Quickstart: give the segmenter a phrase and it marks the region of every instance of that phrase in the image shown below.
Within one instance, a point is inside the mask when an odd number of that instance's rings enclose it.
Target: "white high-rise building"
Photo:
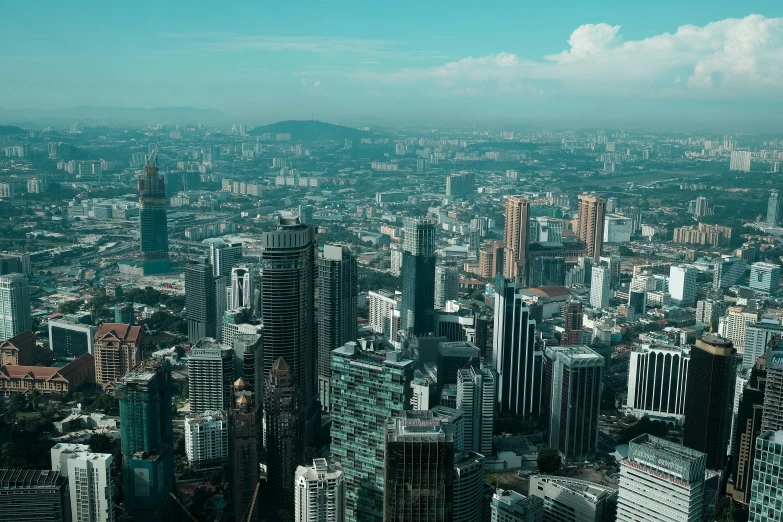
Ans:
[[[203,240],[203,243],[210,245],[210,264],[213,270],[214,277],[226,277],[227,282],[231,276],[231,271],[234,265],[240,262],[242,258],[242,243],[231,243],[222,239],[216,238]]]
[[[621,243],[630,242],[632,233],[632,219],[629,217],[618,215],[607,215],[604,219],[604,224],[603,239],[604,243]]]
[[[667,345],[644,345],[633,349],[630,354],[626,406],[626,413],[641,419],[644,415],[657,419],[667,419],[681,425],[684,420],[684,409],[687,377],[690,357],[690,348]]]
[[[460,278],[458,270],[454,267],[449,267],[441,265],[436,265],[435,270],[434,305],[436,309],[444,309],[447,301],[459,299],[459,280]]]
[[[229,304],[229,309],[248,308],[254,315],[256,307],[256,280],[257,272],[253,265],[245,265],[241,266],[236,266],[231,269],[231,301]]]
[[[496,394],[496,385],[494,372],[483,364],[479,370],[472,367],[458,370],[457,381],[457,409],[463,412],[464,420],[464,433],[466,449],[485,455],[491,454]]]
[[[690,306],[695,305],[697,270],[693,268],[680,266],[673,266],[670,268],[669,283],[669,291],[673,304],[680,306]]]
[[[730,170],[733,171],[750,172],[751,164],[751,151],[732,151],[730,158]]]
[[[695,522],[703,520],[705,487],[706,454],[666,440],[645,434],[630,441],[628,458],[620,462],[621,470],[617,518],[617,522]]]
[[[218,464],[223,460],[228,458],[228,418],[225,412],[220,410],[197,413],[187,415],[184,421],[185,451],[191,466],[197,469],[206,466]]]
[[[768,202],[767,217],[766,221],[768,225],[773,227],[778,226],[779,202],[779,190],[772,190]]]
[[[115,521],[112,498],[113,492],[113,483],[111,475],[111,466],[113,458],[112,454],[101,454],[86,452],[77,452],[70,455],[67,460],[67,473],[69,482],[71,509],[71,521],[76,522],[111,522]]]
[[[51,455],[52,471],[59,471],[63,476],[67,475],[67,460],[73,453],[89,453],[90,449],[89,445],[72,443],[58,443],[50,449]]]
[[[192,413],[201,413],[220,409],[226,411],[232,406],[232,386],[234,382],[234,351],[232,347],[219,343],[214,338],[204,337],[191,348],[188,363],[188,382],[190,409]]]
[[[376,333],[382,334],[386,337],[391,338],[393,319],[393,313],[398,307],[398,300],[391,294],[381,291],[377,292],[372,291],[368,292],[369,308],[369,327]]]
[[[294,518],[295,522],[342,522],[345,518],[345,480],[341,468],[335,464],[329,464],[326,459],[314,459],[312,466],[298,466],[295,472],[295,507]]]
[[[606,308],[609,304],[611,295],[610,290],[611,275],[609,268],[602,266],[592,267],[591,278],[590,303],[593,308],[600,309]]]
[[[0,343],[25,331],[30,330],[32,326],[28,282],[26,276],[16,273],[0,276]]]
[[[747,326],[757,322],[758,318],[757,312],[751,311],[747,311],[742,307],[729,307],[726,315],[721,322],[718,333],[724,337],[732,341],[734,346],[739,354],[744,353]]]
[[[781,266],[772,263],[759,262],[751,264],[750,271],[749,286],[754,290],[772,296],[776,296],[779,292],[781,277]]]

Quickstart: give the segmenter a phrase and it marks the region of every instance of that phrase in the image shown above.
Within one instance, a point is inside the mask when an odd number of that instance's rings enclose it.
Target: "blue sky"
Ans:
[[[355,1],[351,0],[276,2],[262,0],[243,2],[99,2],[18,2],[0,21],[0,108],[63,108],[81,105],[143,107],[188,105],[213,108],[254,123],[286,118],[315,118],[350,123],[520,123],[585,124],[597,119],[657,124],[711,121],[739,124],[765,118],[783,102],[783,18],[781,1],[736,2],[691,0],[646,2],[522,1]]]

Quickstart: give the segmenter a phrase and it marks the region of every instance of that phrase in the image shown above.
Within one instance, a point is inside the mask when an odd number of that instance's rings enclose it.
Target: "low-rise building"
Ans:
[[[529,491],[529,496],[539,498],[543,500],[545,520],[579,522],[607,522],[615,520],[617,508],[618,491],[614,488],[591,482],[568,477],[540,475],[535,475],[530,478]]]
[[[95,381],[94,357],[89,354],[85,354],[63,367],[23,366],[16,366],[8,365],[0,367],[0,396],[6,397],[20,393],[28,393],[35,389],[42,394],[66,394],[70,391],[78,389],[82,384]]]

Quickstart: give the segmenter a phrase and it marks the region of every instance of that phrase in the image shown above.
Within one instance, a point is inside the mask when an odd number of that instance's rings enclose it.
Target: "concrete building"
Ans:
[[[200,413],[217,410],[227,410],[231,404],[231,390],[234,379],[234,355],[233,348],[219,343],[213,339],[207,337],[202,339],[191,349],[188,360],[188,378],[190,409],[191,413]]]
[[[606,200],[604,199],[583,194],[579,196],[578,221],[578,226],[576,232],[577,238],[585,244],[588,256],[593,258],[594,263],[598,263],[600,259],[603,244]]]
[[[85,444],[67,443],[58,443],[50,449],[51,461],[51,469],[67,476],[68,462],[68,458],[75,453],[90,453],[90,446]]]
[[[699,521],[703,520],[705,500],[705,487],[706,455],[678,444],[645,434],[630,441],[628,458],[620,462],[621,472],[617,516],[617,522],[668,522]]]
[[[549,447],[559,452],[565,461],[572,462],[594,459],[598,449],[598,423],[600,411],[602,374],[605,361],[603,356],[586,346],[552,346],[545,349],[544,387],[542,401],[548,412],[549,434]]]
[[[723,288],[728,288],[739,283],[745,274],[747,267],[747,260],[737,257],[723,257],[721,260],[716,262],[713,280],[713,288],[717,290]]]
[[[617,508],[618,493],[617,489],[591,482],[568,477],[541,475],[532,475],[530,480],[528,493],[530,497],[538,497],[543,501],[544,511],[544,520],[548,522],[610,522],[615,520]]]
[[[436,309],[445,309],[447,301],[459,299],[459,282],[460,278],[459,271],[454,267],[449,267],[441,265],[436,265],[435,270],[434,305]]]
[[[767,351],[770,341],[776,336],[783,339],[783,326],[778,319],[766,317],[762,317],[759,321],[747,324],[745,328],[745,333],[744,348],[742,356],[742,368],[748,370],[753,367],[761,356]]]
[[[464,196],[469,195],[475,192],[475,173],[471,172],[463,172],[447,176],[446,181],[446,195],[450,197],[453,196]]]
[[[234,310],[239,309],[248,309],[251,315],[255,315],[257,308],[257,271],[254,265],[250,264],[251,265],[235,266],[230,270],[231,292],[230,290],[231,300],[228,304],[228,309]]]
[[[42,395],[51,394],[65,394],[78,389],[82,384],[95,382],[95,369],[93,355],[85,354],[61,367],[29,366],[20,366],[8,365],[0,367],[0,397],[7,397],[17,394],[26,394],[36,390]]]
[[[603,309],[609,306],[611,295],[611,276],[609,268],[602,266],[593,266],[591,273],[590,298],[590,305],[594,308],[599,309]]]
[[[318,288],[317,296],[318,302],[318,395],[322,409],[328,410],[330,405],[331,351],[357,338],[357,300],[358,284],[357,259],[348,247],[342,246],[325,245],[323,252],[317,260],[318,278],[317,282]]]
[[[464,420],[464,433],[466,449],[484,455],[489,455],[492,451],[492,441],[494,422],[494,415],[496,400],[496,384],[495,375],[491,368],[482,365],[479,369],[470,367],[458,370],[457,381],[457,409],[463,412]]]
[[[583,317],[583,307],[580,301],[570,301],[563,310],[564,324],[565,331],[560,342],[565,345],[576,345],[581,344],[582,337]]]
[[[696,280],[697,270],[689,267],[675,266],[670,267],[669,284],[669,292],[671,295],[672,303],[678,306],[692,306],[695,304],[696,290]]]
[[[656,420],[664,420],[678,424],[684,423],[685,400],[690,358],[690,348],[665,345],[643,345],[633,349],[630,354],[626,406],[626,413],[641,418],[646,416]]]
[[[673,242],[680,244],[693,244],[719,246],[726,246],[730,243],[732,231],[730,227],[728,227],[699,223],[698,226],[685,226],[673,229]]]
[[[332,351],[332,395],[331,420],[332,452],[343,467],[346,483],[346,522],[378,522],[383,520],[384,476],[385,421],[409,408],[412,392],[410,384],[413,379],[414,365],[413,361],[403,358],[401,352],[369,352],[360,350],[357,343],[351,342]]]
[[[708,299],[704,300],[700,300],[697,302],[695,322],[707,323],[712,331],[717,331],[719,326],[720,318],[724,316],[728,308],[728,304],[726,301],[713,299]]]
[[[535,336],[536,322],[530,316],[530,311],[511,280],[499,278],[496,285],[494,331],[494,340],[492,356],[492,366],[497,374],[497,389],[498,411],[503,412],[510,412],[515,415],[536,415],[540,412],[541,398],[541,367],[543,354],[536,349]]]
[[[71,513],[73,522],[111,522],[115,521],[113,498],[113,483],[111,471],[113,456],[109,454],[102,454],[87,452],[71,453],[67,460],[67,467],[70,492]]]
[[[742,307],[735,306],[727,308],[727,314],[723,322],[723,328],[719,328],[718,332],[732,342],[738,353],[744,353],[744,347],[746,338],[747,326],[756,323],[758,319],[758,313],[754,311],[748,310]]]
[[[626,216],[614,215],[607,215],[604,220],[603,243],[625,243],[630,242],[632,233],[632,219]]]
[[[97,330],[97,326],[78,324],[62,320],[50,320],[48,323],[50,349],[58,356],[63,357],[77,357],[84,354],[94,354],[94,340]]]
[[[207,467],[219,467],[228,457],[229,439],[228,434],[229,422],[228,417],[222,409],[200,413],[193,413],[186,416],[184,422],[185,448],[187,457],[191,467],[195,469],[203,469]]]
[[[25,331],[0,343],[0,366],[10,365],[17,366],[29,366],[44,365],[54,359],[54,353],[50,350],[44,348],[37,344],[37,340],[35,334],[31,331]]]
[[[342,522],[345,518],[345,479],[341,467],[324,459],[313,459],[313,466],[298,466],[295,472],[295,487],[294,522]]]
[[[727,492],[735,501],[746,505],[750,503],[752,479],[755,459],[756,439],[762,432],[762,424],[767,373],[764,358],[756,363],[750,372],[747,381],[739,393],[734,435],[731,448],[732,463]]]
[[[383,522],[419,522],[440,521],[445,522],[453,520],[454,466],[455,444],[453,425],[441,422],[431,412],[417,411],[407,411],[386,422],[384,462],[384,489]]]
[[[484,496],[485,489],[484,476],[484,468],[485,456],[469,451],[455,454],[453,505],[453,522],[472,522],[484,520],[485,503]]]
[[[543,522],[544,512],[544,504],[541,498],[534,496],[525,496],[519,493],[509,490],[497,489],[492,496],[491,505],[491,522]]]
[[[68,478],[66,473],[62,473],[55,471],[41,470],[0,469],[0,513],[13,517],[14,522],[71,522],[72,518]]]
[[[775,264],[762,262],[758,262],[751,265],[750,270],[749,286],[754,290],[774,297],[778,295],[779,291],[781,276],[781,267]]]
[[[259,438],[259,403],[252,389],[243,378],[239,378],[234,383],[232,390],[232,402],[229,420],[230,424],[229,434],[230,438],[229,449],[231,495],[235,514],[248,514],[246,519],[252,522],[258,522],[260,518],[260,508],[248,513],[255,490],[260,479],[260,470],[258,464]]]
[[[779,203],[779,190],[771,190],[770,195],[768,201],[768,205],[766,219],[766,224],[771,227],[775,227],[779,225],[778,220],[780,204]]]
[[[210,264],[212,268],[213,278],[225,277],[227,281],[232,280],[232,271],[233,267],[241,262],[242,258],[242,244],[238,242],[234,243],[218,238],[211,238],[203,241],[203,243],[209,245],[210,250],[209,257]]]
[[[430,220],[408,219],[405,223],[405,233],[403,247],[403,263],[401,272],[402,282],[402,298],[399,305],[403,329],[413,335],[424,335],[432,332],[433,324],[436,258],[435,253],[435,223]]]
[[[779,481],[783,473],[783,431],[765,431],[755,440],[756,453],[753,471],[754,476],[751,486],[751,493],[749,509],[749,522],[775,522],[783,520],[783,486]]]
[[[95,355],[95,370],[96,382],[104,387],[115,382],[140,362],[142,345],[144,338],[142,327],[127,324],[103,323],[95,335],[94,347]]]
[[[750,151],[731,151],[730,158],[730,170],[733,171],[750,172],[751,166],[751,159],[752,155]]]
[[[778,431],[783,430],[783,352],[777,347],[770,349],[766,354],[766,387],[764,397],[764,404],[761,430],[764,432],[769,431]]]
[[[368,291],[369,311],[369,326],[373,332],[384,335],[387,338],[391,338],[396,340],[396,336],[390,337],[392,331],[393,317],[393,313],[397,308],[399,303],[391,294],[381,291]]]
[[[504,278],[514,281],[526,282],[527,274],[527,251],[530,215],[530,201],[522,196],[510,196],[506,199],[505,218],[505,233],[504,238],[505,244],[503,270]]]
[[[6,275],[0,276],[0,341],[4,341],[32,328],[32,323],[29,294],[28,282],[26,277],[18,272]]]

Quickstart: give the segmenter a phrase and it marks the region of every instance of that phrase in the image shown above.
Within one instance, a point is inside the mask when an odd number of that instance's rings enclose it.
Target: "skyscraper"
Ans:
[[[750,151],[731,151],[730,160],[730,170],[733,171],[750,172],[751,164],[751,159],[752,155]]]
[[[605,218],[605,211],[606,199],[583,194],[579,198],[578,219],[577,238],[585,244],[587,255],[593,258],[594,263],[599,263],[602,249],[603,239],[603,230]]]
[[[620,462],[621,471],[617,517],[617,522],[634,522],[651,520],[665,522],[702,521],[704,517],[706,456],[702,453],[675,443],[649,435],[643,434],[630,441],[628,458]]]
[[[780,289],[781,273],[781,267],[775,263],[756,262],[751,265],[749,281],[750,288],[773,297],[778,295]]]
[[[781,485],[780,478],[783,474],[783,431],[765,431],[755,440],[756,454],[753,470],[753,476],[749,509],[749,522],[775,522],[783,520],[783,485]]]
[[[313,459],[313,466],[298,466],[295,473],[295,501],[294,522],[343,522],[345,515],[345,480],[343,472],[339,465],[329,463],[325,458]]]
[[[209,257],[214,277],[225,277],[227,281],[232,277],[232,268],[241,262],[242,258],[242,244],[238,242],[232,243],[220,238],[211,238],[203,241],[210,246],[210,253]]]
[[[772,190],[768,200],[768,204],[766,222],[768,226],[774,227],[778,226],[779,204],[779,190]]]
[[[438,371],[437,388],[436,392],[438,397],[444,388],[457,383],[459,370],[468,367],[480,368],[480,352],[477,346],[472,343],[465,341],[458,341],[456,342],[439,342],[437,350],[437,367]]]
[[[310,419],[319,412],[316,407],[317,362],[315,313],[316,253],[316,230],[314,226],[301,224],[298,218],[281,218],[275,230],[263,232],[261,238],[262,250],[260,264],[260,310],[264,334],[264,359],[262,373],[266,379],[275,361],[282,357],[290,368],[298,394],[297,404],[301,418],[298,424],[304,441],[308,427],[319,422]]]
[[[669,284],[669,291],[671,295],[672,303],[679,306],[691,306],[695,303],[697,276],[697,271],[695,268],[679,266],[672,266],[670,269]]]
[[[331,430],[333,454],[342,465],[346,481],[346,522],[380,522],[383,518],[385,420],[409,408],[412,392],[410,384],[414,373],[414,361],[403,358],[400,352],[369,352],[360,350],[357,343],[351,342],[332,351],[332,426]]]
[[[221,466],[228,457],[229,439],[229,420],[227,414],[222,410],[187,414],[184,420],[184,428],[185,450],[190,467],[196,470],[211,467]]]
[[[188,359],[188,380],[190,407],[190,411],[194,413],[201,413],[216,410],[229,410],[231,402],[232,385],[234,381],[234,352],[232,348],[217,342],[212,338],[205,337],[199,340],[191,349]]]
[[[253,391],[243,379],[239,378],[234,384],[232,407],[230,414],[230,436],[229,453],[231,465],[230,469],[231,475],[230,479],[232,499],[235,517],[247,520],[249,510],[255,489],[260,479],[260,473],[258,463],[258,437],[259,431],[258,402]],[[260,519],[260,509],[254,509],[253,513],[249,515],[249,520],[256,522]]]
[[[141,345],[144,338],[142,327],[126,324],[104,323],[99,327],[95,337],[94,346],[96,382],[104,386],[115,382],[140,362],[141,354]]]
[[[186,314],[188,321],[188,342],[194,346],[203,337],[217,338],[217,298],[215,278],[209,265],[202,263],[193,263],[185,267],[185,298]]]
[[[428,411],[406,411],[400,416],[391,419],[386,423],[384,467],[385,484],[384,489],[383,518],[384,522],[445,522],[453,520],[454,462],[454,428],[443,424]]]
[[[453,522],[472,522],[484,520],[484,515],[486,504],[484,497],[485,488],[484,475],[485,456],[471,451],[457,452],[455,455],[453,505]]]
[[[227,309],[234,310],[242,308],[249,310],[251,315],[256,313],[256,290],[257,274],[254,265],[243,265],[233,267],[230,274],[231,282],[231,302]]]
[[[611,296],[610,283],[611,281],[609,268],[602,266],[593,266],[591,273],[590,300],[590,304],[593,308],[600,309],[608,307]]]
[[[23,275],[18,273],[8,274],[0,277],[0,342],[4,341],[30,329],[32,325],[29,296],[28,279]]]
[[[273,491],[276,505],[287,508],[294,502],[294,474],[297,464],[303,461],[304,447],[299,422],[301,418],[298,401],[300,397],[296,389],[296,382],[292,370],[282,357],[275,361],[266,378],[264,397],[264,439],[268,457],[268,481]]]
[[[172,402],[170,384],[171,374],[168,362],[160,360],[142,361],[122,378],[115,388],[115,397],[119,399],[124,502],[126,515],[140,521],[162,521],[168,519],[167,508],[170,493],[174,488]]]
[[[548,409],[549,423],[549,447],[559,452],[565,461],[572,462],[593,459],[597,453],[598,437],[598,423],[600,411],[602,373],[605,359],[587,346],[550,346],[545,350],[544,406]]]
[[[400,303],[400,310],[403,329],[407,330],[411,335],[424,335],[432,332],[434,312],[435,270],[436,259],[435,252],[435,223],[427,219],[410,219],[405,221],[405,233],[403,247],[403,261],[401,273],[402,281],[402,299]]]
[[[347,246],[324,245],[324,250],[317,260],[318,276],[317,284],[318,318],[318,394],[322,409],[328,410],[330,406],[331,350],[357,339],[357,302],[358,282],[356,257]]]
[[[505,244],[503,274],[505,278],[523,284],[527,284],[527,250],[530,214],[530,201],[522,196],[510,196],[506,199],[505,220]]]
[[[67,469],[70,492],[72,522],[111,522],[115,521],[113,499],[113,482],[111,472],[113,456],[109,454],[102,454],[87,452],[79,452],[70,454],[67,460]]]
[[[463,412],[464,426],[465,450],[473,451],[485,455],[491,454],[496,398],[496,384],[494,372],[488,367],[482,365],[480,369],[470,367],[458,370],[457,383],[457,409]]]
[[[732,408],[737,360],[732,342],[716,335],[708,335],[696,342],[691,351],[687,382],[687,394],[685,400],[685,419],[683,445],[706,454],[706,464],[709,469],[722,470],[726,461],[726,457],[732,420]]]
[[[629,413],[640,418],[646,415],[652,418],[670,420],[679,425],[684,422],[685,400],[690,358],[690,348],[665,345],[643,345],[633,349],[630,354],[626,407]]]
[[[530,318],[530,311],[516,290],[516,286],[511,280],[497,278],[496,287],[493,361],[493,367],[497,374],[497,392],[498,408],[500,412],[509,412],[515,415],[537,415],[540,410],[542,353],[536,349],[535,336],[536,321]]]
[[[766,354],[765,359],[767,371],[767,378],[764,399],[764,405],[761,432],[770,431],[778,431],[783,430],[783,351],[777,346],[772,346]]]
[[[446,305],[446,301],[459,299],[459,271],[454,267],[449,267],[442,265],[436,265],[435,272],[434,297],[434,306],[438,309],[444,309]]]
[[[531,287],[552,286],[563,286],[565,283],[565,259],[562,257],[535,257],[532,269]]]
[[[770,341],[774,338],[783,338],[783,327],[777,319],[763,317],[757,322],[751,323],[746,325],[744,350],[742,356],[742,368],[747,370],[753,367],[761,356],[765,354],[768,348]]]
[[[583,307],[581,302],[575,300],[570,302],[563,310],[563,314],[565,322],[564,327],[565,331],[562,338],[561,343],[565,345],[576,345],[581,344],[582,340],[583,314]]]
[[[156,151],[149,160],[138,180],[140,200],[139,218],[140,248],[142,259],[146,265],[150,260],[154,264],[161,264],[161,270],[168,267],[168,237],[166,207],[165,180],[159,173],[156,161]]]

